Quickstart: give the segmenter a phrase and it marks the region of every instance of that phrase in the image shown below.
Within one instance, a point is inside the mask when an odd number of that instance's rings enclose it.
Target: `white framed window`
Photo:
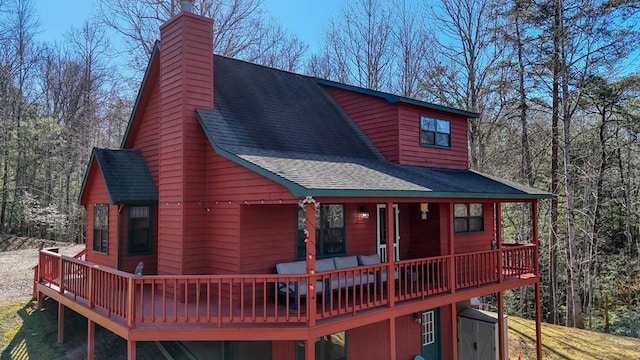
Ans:
[[[430,311],[426,311],[421,313],[422,335],[422,345],[424,346],[429,345],[435,343],[435,324],[434,320],[435,312],[436,311],[432,310]]]

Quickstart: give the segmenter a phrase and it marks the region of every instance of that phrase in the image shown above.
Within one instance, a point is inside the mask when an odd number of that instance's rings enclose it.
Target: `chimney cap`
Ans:
[[[181,3],[181,11],[189,12],[191,13],[193,9],[193,5],[194,1],[192,0],[182,0]]]

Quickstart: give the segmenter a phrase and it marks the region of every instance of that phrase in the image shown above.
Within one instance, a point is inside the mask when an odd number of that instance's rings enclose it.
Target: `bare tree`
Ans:
[[[375,90],[388,90],[391,82],[392,62],[392,54],[391,47],[392,37],[391,20],[389,10],[381,0],[357,0],[346,4],[339,18],[333,19],[325,34],[325,46],[321,54],[311,60],[311,73],[318,72],[328,74],[331,79]],[[328,65],[319,67],[321,61],[328,61]]]
[[[290,70],[298,68],[301,55],[305,50],[305,46],[294,36],[287,33],[273,22],[265,21],[260,0],[199,0],[194,3],[194,12],[213,19],[213,38],[214,52],[223,56],[249,59],[254,62],[272,65],[283,65]],[[143,69],[152,50],[154,42],[159,36],[159,26],[180,11],[180,2],[172,0],[98,0],[99,19],[109,27],[124,36],[129,48],[129,53],[137,69]],[[281,62],[275,59],[278,55],[291,56],[291,58]]]

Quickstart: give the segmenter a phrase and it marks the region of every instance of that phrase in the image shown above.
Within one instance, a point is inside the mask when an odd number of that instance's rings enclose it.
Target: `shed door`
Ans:
[[[440,327],[440,315],[439,308],[421,312],[421,328],[422,356],[427,360],[441,360]]]

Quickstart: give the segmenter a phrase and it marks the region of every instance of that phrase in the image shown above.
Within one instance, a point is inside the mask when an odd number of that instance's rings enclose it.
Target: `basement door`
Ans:
[[[386,247],[387,241],[387,223],[386,204],[377,204],[377,252],[382,263],[387,262],[387,251]],[[393,245],[394,255],[394,261],[399,261],[399,249],[400,235],[399,237],[398,204],[393,204],[394,216],[394,236],[395,240]]]
[[[421,312],[421,330],[422,356],[427,360],[441,360],[440,317],[440,313],[439,308],[429,310]]]

